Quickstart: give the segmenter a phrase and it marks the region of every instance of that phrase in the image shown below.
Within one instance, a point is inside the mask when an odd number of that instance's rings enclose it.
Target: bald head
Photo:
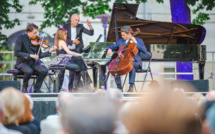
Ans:
[[[80,20],[80,16],[77,14],[73,14],[71,17],[71,26],[73,27],[77,27],[77,25],[78,25]]]

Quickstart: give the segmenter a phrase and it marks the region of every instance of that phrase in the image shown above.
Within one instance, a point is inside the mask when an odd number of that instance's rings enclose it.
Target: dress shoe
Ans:
[[[130,86],[127,92],[134,92],[133,86]]]
[[[39,90],[34,90],[34,93],[45,93],[43,91]]]
[[[23,88],[22,91],[22,93],[28,93],[28,92],[27,88]]]

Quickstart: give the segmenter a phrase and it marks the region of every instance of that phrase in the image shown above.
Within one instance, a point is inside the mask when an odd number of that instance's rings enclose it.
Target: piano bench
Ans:
[[[13,78],[15,80],[19,79],[23,79],[24,75],[23,77],[24,74],[25,73],[18,69],[10,69],[6,72],[9,74],[12,74],[12,78],[11,79]],[[33,74],[32,74],[30,79],[36,79],[38,74],[40,73],[36,72],[33,72]],[[51,79],[51,75],[54,75],[54,73],[52,73],[48,72],[47,77],[48,75]],[[44,83],[45,83],[47,88],[49,91],[50,93],[50,88],[49,87],[45,81],[44,79]],[[31,87],[33,86],[35,82],[34,81]],[[20,89],[22,89],[21,87]]]

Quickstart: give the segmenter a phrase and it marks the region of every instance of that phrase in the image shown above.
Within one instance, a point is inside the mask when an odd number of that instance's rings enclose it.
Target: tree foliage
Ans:
[[[3,28],[7,29],[11,29],[16,25],[20,25],[20,23],[19,19],[10,20],[8,13],[10,13],[11,8],[12,9],[16,9],[14,10],[18,13],[22,11],[22,7],[19,3],[19,0],[7,1],[9,0],[1,0],[0,3],[0,30],[4,29]],[[7,46],[6,41],[8,40],[7,36],[2,33],[0,33],[0,50],[3,50],[8,49]]]
[[[207,11],[211,11],[215,6],[215,0],[187,0],[187,4],[191,6],[195,6],[196,8],[192,10],[193,15],[194,14],[197,14],[197,17],[193,19],[192,23],[195,24],[203,25],[206,22],[204,21],[210,20],[209,14],[202,12],[202,10],[206,9]]]
[[[108,3],[112,1],[110,0],[88,0],[84,2],[79,0],[31,0],[30,3],[31,5],[39,3],[41,3],[41,4],[45,11],[44,16],[47,19],[41,24],[41,29],[46,28],[44,27],[53,25],[57,27],[61,27],[65,23],[70,21],[70,18],[73,13],[84,14],[82,15],[94,18],[98,15],[103,14],[104,14],[111,11],[112,10]],[[205,21],[209,20],[210,18],[208,14],[202,12],[203,9],[210,10],[214,8],[215,4],[215,0],[187,0],[187,4],[191,6],[193,6],[197,5],[195,9],[191,12],[198,15],[197,16],[193,21],[194,24],[198,24],[203,25]],[[115,2],[120,3],[128,3],[132,1],[133,0],[115,0]],[[135,0],[137,4],[138,3],[144,3],[148,1],[149,0]],[[159,3],[163,3],[163,0],[155,0]]]

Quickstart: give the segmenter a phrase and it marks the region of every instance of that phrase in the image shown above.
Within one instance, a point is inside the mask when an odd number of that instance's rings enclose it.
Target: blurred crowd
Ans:
[[[192,87],[186,86],[179,88],[175,87],[165,88],[152,85],[147,94],[144,94],[132,100],[126,100],[120,89],[112,88],[106,90],[100,89],[96,91],[93,95],[82,97],[78,97],[71,93],[65,92],[59,93],[56,103],[56,109],[57,113],[53,115],[49,115],[46,119],[39,121],[35,119],[32,113],[33,105],[34,105],[32,99],[29,95],[22,93],[16,89],[12,88],[6,88],[0,92],[0,134],[57,134],[134,134],[215,134],[215,91],[211,90],[205,96],[198,92],[187,95],[187,91],[193,92]]]

